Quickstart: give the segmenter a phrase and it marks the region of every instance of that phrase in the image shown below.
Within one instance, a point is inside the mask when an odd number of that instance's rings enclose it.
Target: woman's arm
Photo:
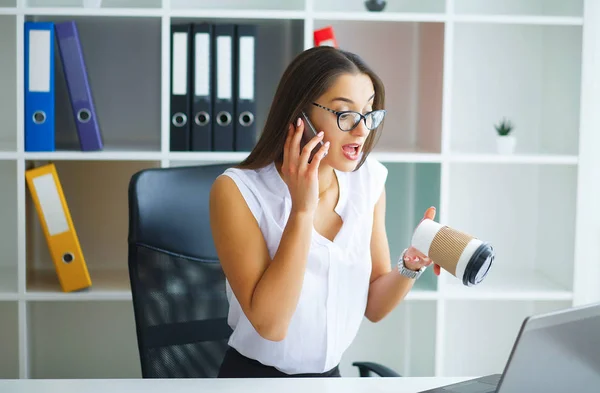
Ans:
[[[386,197],[384,189],[374,209],[373,228],[370,247],[372,260],[372,269],[368,299],[365,315],[371,322],[378,322],[394,309],[406,295],[412,287],[415,280],[406,277],[399,274],[397,269],[391,269],[391,260],[389,246],[385,226],[385,209]]]
[[[233,291],[247,317],[259,334],[266,339],[274,341],[283,340],[286,335],[289,323],[297,305],[301,290],[310,243],[313,216],[308,213],[292,212],[283,233],[278,250],[271,262],[266,244],[258,224],[233,180],[227,176],[220,176],[215,182],[210,194],[210,219],[215,245],[221,264]]]

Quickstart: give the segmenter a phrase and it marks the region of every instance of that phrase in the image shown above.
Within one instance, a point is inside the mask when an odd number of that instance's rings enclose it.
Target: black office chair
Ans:
[[[217,164],[213,165],[144,169],[133,175],[130,181],[128,193],[129,205],[128,263],[138,347],[143,378],[215,378],[227,348],[227,343],[231,330],[227,323],[228,303],[225,291],[225,279],[214,247],[209,220],[209,191],[216,177],[233,164]],[[401,376],[387,367],[372,362],[355,362],[361,376],[377,375],[382,377]]]

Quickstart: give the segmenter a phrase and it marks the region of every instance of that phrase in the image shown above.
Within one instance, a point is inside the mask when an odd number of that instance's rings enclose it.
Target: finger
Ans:
[[[435,218],[436,212],[436,208],[432,206],[433,207],[428,208],[425,213],[422,220],[428,219],[430,220],[434,220]]]
[[[439,276],[441,272],[440,271],[440,266],[436,264],[434,266],[434,271],[435,275]]]
[[[300,165],[301,169],[305,169],[308,164],[308,161],[312,152],[317,146],[318,143],[322,141],[324,134],[322,130],[306,144],[303,148],[300,158]]]
[[[309,163],[308,171],[312,174],[316,174],[318,170],[321,161],[325,156],[328,152],[329,147],[331,142],[327,141],[323,145],[314,156],[310,164]]]
[[[290,149],[289,154],[290,152],[290,164],[297,163],[298,157],[300,153],[300,143],[303,131],[303,123],[300,118],[298,118],[295,127],[295,132],[292,138]]]
[[[289,166],[289,155],[290,157],[289,151],[294,128],[292,124],[290,124],[288,128],[288,133],[285,142],[283,152],[283,161],[282,166],[284,170]]]
[[[436,212],[436,208],[432,206],[433,207],[428,208],[425,213],[424,216],[424,218],[433,220],[435,218]]]

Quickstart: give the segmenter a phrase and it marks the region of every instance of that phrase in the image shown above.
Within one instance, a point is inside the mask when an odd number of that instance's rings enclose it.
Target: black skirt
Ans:
[[[339,366],[337,366],[327,372],[319,373],[287,374],[273,367],[265,365],[253,359],[246,357],[233,348],[229,346],[219,371],[218,378],[266,378],[289,377],[340,377]]]

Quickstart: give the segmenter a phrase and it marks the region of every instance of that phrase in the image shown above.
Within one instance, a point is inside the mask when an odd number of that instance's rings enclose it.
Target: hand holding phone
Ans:
[[[284,182],[287,184],[292,201],[292,212],[305,212],[313,215],[318,204],[318,190],[319,186],[318,177],[318,170],[320,162],[327,152],[330,142],[322,143],[324,133],[315,133],[314,128],[308,125],[306,116],[303,122],[301,118],[297,118],[297,123],[289,126],[289,131],[285,143],[283,155],[283,161],[281,169]],[[306,136],[315,134],[317,135],[311,137],[308,142],[302,143]]]

